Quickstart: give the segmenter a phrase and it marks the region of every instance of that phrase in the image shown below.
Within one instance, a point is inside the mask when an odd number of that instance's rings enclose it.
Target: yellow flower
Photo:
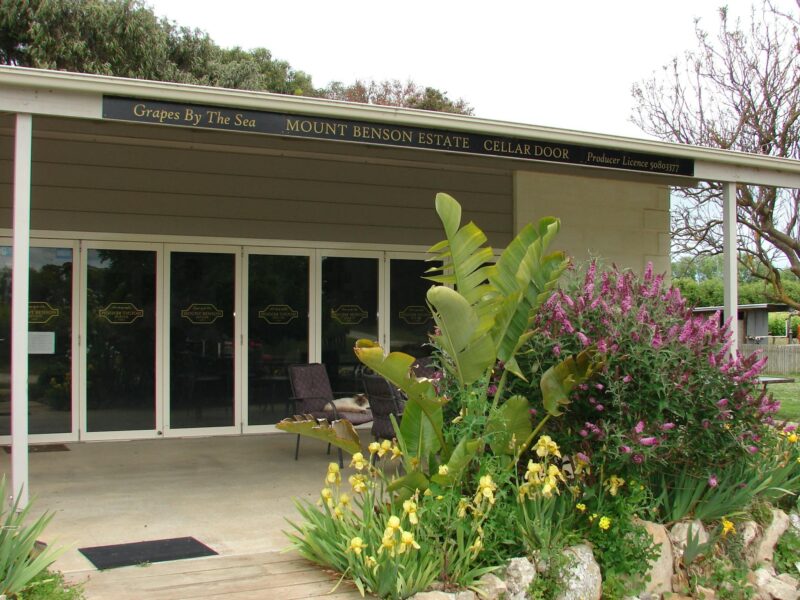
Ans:
[[[372,441],[368,446],[368,448],[370,455],[373,455],[378,452],[380,448],[380,444],[376,441]]]
[[[722,534],[724,538],[729,533],[736,533],[734,523],[726,518],[722,518]]]
[[[479,537],[477,537],[469,549],[472,552],[473,556],[477,555],[480,551],[482,547],[482,539]]]
[[[340,505],[344,508],[348,507],[350,505],[351,499],[349,495],[345,493],[341,493],[339,497],[339,501]]]
[[[605,531],[609,529],[611,525],[611,519],[605,516],[600,518],[598,525],[600,529]]]
[[[409,522],[413,525],[419,524],[418,518],[416,513],[417,509],[417,506],[415,502],[411,500],[407,500],[403,502],[403,506],[404,514],[407,514],[409,518]]]
[[[598,516],[598,514],[596,513],[594,513],[587,519],[591,522],[593,522]]]
[[[412,533],[408,531],[401,531],[400,542],[398,554],[403,554],[408,549],[414,548],[415,549],[420,549],[420,545],[416,542]]]
[[[364,493],[367,489],[367,479],[364,475],[360,474],[355,474],[350,476],[348,480],[354,492],[360,494]]]
[[[535,484],[539,484],[543,481],[542,475],[544,470],[544,466],[540,463],[535,463],[531,460],[529,460],[527,470],[525,475],[525,479],[530,482]]]
[[[537,456],[541,457],[545,457],[552,455],[560,458],[561,456],[558,445],[547,435],[542,435],[539,439],[534,447],[536,451]]]
[[[604,485],[612,496],[616,496],[619,488],[625,484],[625,480],[620,478],[613,474],[609,479],[607,479]]]
[[[380,445],[380,448],[377,453],[379,457],[383,457],[386,453],[391,451],[392,447],[392,442],[389,440],[383,440]]]
[[[388,535],[384,535],[381,545],[378,550],[378,555],[382,554],[385,549],[391,556],[395,556],[395,550],[396,542],[393,533]],[[387,532],[389,531],[387,528]]]
[[[336,506],[333,510],[333,515],[332,515],[335,520],[339,520],[343,518],[344,514],[344,513],[342,509],[342,505],[336,505]]]
[[[401,526],[401,521],[399,517],[393,515],[388,519],[386,530],[384,535],[391,534],[395,531],[400,530]]]
[[[439,501],[443,500],[444,498],[444,496],[442,495],[438,495],[437,497],[436,495],[436,500]]]
[[[333,494],[331,488],[323,488],[321,491],[321,498],[329,508],[333,508],[334,504],[333,499]]]
[[[429,488],[424,491],[423,493],[424,496],[431,496],[433,493],[431,489]]]
[[[368,569],[369,568],[377,567],[377,562],[374,556],[365,555],[365,565]]]
[[[541,493],[544,498],[550,498],[553,496],[553,492],[554,488],[549,482],[545,482],[542,487]]]
[[[582,513],[586,511],[586,505],[582,503],[578,503],[577,505],[576,503],[576,509]]]
[[[445,476],[449,474],[449,469],[448,465],[444,464],[446,465],[440,465],[438,468],[438,474],[442,476]]]
[[[355,469],[360,471],[367,467],[369,463],[364,457],[361,452],[356,452],[358,453],[353,454],[351,462],[349,467],[354,467]]]
[[[469,504],[468,500],[465,498],[461,498],[458,505],[458,511],[457,515],[459,519],[463,519],[466,515]]]
[[[488,474],[481,477],[479,481],[479,486],[474,500],[477,504],[483,498],[488,499],[490,504],[494,504],[495,500],[494,496],[494,492],[497,488],[496,484],[493,481],[491,475]]]
[[[353,551],[357,556],[361,554],[362,550],[367,548],[367,546],[360,537],[353,537],[350,541],[347,551]]]
[[[420,465],[420,461],[419,457],[412,457],[409,462],[410,466],[412,470],[416,470],[419,466]]]
[[[792,433],[787,436],[787,440],[788,442],[793,444],[797,442],[798,440],[798,436],[796,433]]]
[[[402,457],[402,452],[398,445],[393,445],[391,449],[392,456],[391,459],[393,460],[397,458]]]
[[[331,462],[328,466],[326,478],[326,483],[332,485],[337,485],[341,483],[341,476],[339,467],[340,466],[336,463]]]

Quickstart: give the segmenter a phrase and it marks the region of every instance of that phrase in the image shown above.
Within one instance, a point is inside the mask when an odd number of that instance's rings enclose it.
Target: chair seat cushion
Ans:
[[[358,425],[370,422],[374,419],[373,418],[371,411],[367,410],[366,412],[352,412],[340,411],[338,414],[339,418],[346,419],[354,425]]]

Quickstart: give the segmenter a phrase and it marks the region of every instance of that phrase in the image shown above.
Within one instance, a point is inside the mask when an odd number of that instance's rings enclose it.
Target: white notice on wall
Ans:
[[[29,354],[55,354],[55,332],[29,332],[28,334]]]

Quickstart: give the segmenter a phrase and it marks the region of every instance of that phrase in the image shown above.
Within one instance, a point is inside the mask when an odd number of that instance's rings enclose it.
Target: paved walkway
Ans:
[[[206,600],[222,599],[229,600],[294,600],[325,597],[334,600],[360,600],[361,596],[353,585],[343,581],[337,588],[338,577],[301,558],[295,553],[266,552],[239,556],[222,556],[169,562],[99,571],[76,571],[65,575],[70,583],[85,582],[84,587],[87,600],[195,600],[199,598]]]

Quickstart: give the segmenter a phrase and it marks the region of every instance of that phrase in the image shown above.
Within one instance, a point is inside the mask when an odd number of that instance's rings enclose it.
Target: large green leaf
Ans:
[[[514,455],[521,444],[530,436],[532,429],[530,414],[531,407],[528,399],[520,395],[516,395],[509,398],[506,402],[491,413],[485,429],[485,435],[495,455]]]
[[[400,423],[400,431],[406,446],[406,452],[412,456],[417,457],[422,461],[426,461],[428,457],[443,447],[440,437],[443,423],[443,414],[441,409],[429,415],[424,412],[419,402],[410,400],[406,403]]]
[[[579,384],[587,380],[602,367],[602,363],[596,359],[596,351],[592,349],[587,349],[575,356],[571,356],[551,367],[541,376],[540,387],[543,397],[543,406],[548,413],[554,416],[562,415],[561,408],[570,403],[569,394]]]
[[[423,493],[429,486],[429,481],[425,474],[420,471],[412,471],[406,475],[392,481],[386,489],[391,492],[404,492],[403,495],[409,497],[419,490]]]
[[[462,474],[474,457],[479,449],[485,444],[482,438],[472,439],[464,436],[453,451],[448,461],[445,463],[447,467],[447,474],[436,474],[431,477],[432,481],[440,485],[449,485],[460,479]]]
[[[280,430],[322,440],[353,454],[361,451],[360,439],[352,424],[344,418],[330,422],[325,419],[316,419],[310,415],[295,415],[294,417],[282,419],[275,427]]]
[[[430,288],[427,296],[440,334],[433,336],[435,341],[451,361],[455,376],[462,386],[471,384],[485,374],[486,370],[494,365],[496,359],[495,348],[490,332],[490,323],[481,320],[474,309],[465,298],[452,289],[442,286]]]
[[[493,266],[494,256],[491,248],[483,245],[487,240],[485,234],[472,222],[459,228],[461,219],[461,207],[457,201],[447,194],[439,193],[436,197],[436,209],[445,229],[446,239],[430,248],[428,252],[434,255],[433,260],[440,260],[442,264],[429,270],[429,279],[442,284],[451,285],[465,298],[470,305],[485,303],[492,290],[487,281]],[[477,308],[478,312],[482,312],[482,308]]]

